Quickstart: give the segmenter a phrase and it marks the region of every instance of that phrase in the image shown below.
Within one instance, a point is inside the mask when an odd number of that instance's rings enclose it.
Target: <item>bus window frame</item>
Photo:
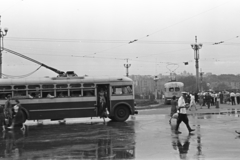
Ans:
[[[82,97],[96,97],[97,96],[96,93],[96,88],[82,88]],[[85,95],[86,90],[88,93],[90,89],[92,92],[93,90],[93,95]]]
[[[28,94],[27,86],[25,85],[13,85],[12,88],[13,88],[12,91],[12,97],[14,98],[18,98],[23,99],[21,98],[26,98]],[[19,86],[26,86],[24,88],[26,89],[21,88],[21,89],[16,88]],[[25,94],[22,94],[23,93]]]
[[[176,88],[172,87],[169,87],[168,90],[170,92],[174,92],[175,90],[174,89]]]
[[[174,88],[175,92],[180,92],[180,90],[181,90],[179,86],[178,86]],[[178,89],[178,90],[177,91],[177,89]]]
[[[112,85],[110,86],[111,90],[111,95],[114,96],[130,95],[133,95],[133,85],[129,85],[131,84],[127,85]],[[124,89],[128,87],[130,87],[131,91],[131,93],[127,92],[129,93],[124,93],[123,90]],[[121,93],[117,94],[116,95],[116,91],[114,93],[114,88],[116,90],[116,88],[120,89],[121,91]]]
[[[82,94],[82,88],[70,88],[69,91],[69,96],[71,97],[82,97],[83,92]],[[75,94],[79,96],[73,96],[73,93],[73,92],[77,92],[80,91],[80,94],[76,93],[74,93]]]

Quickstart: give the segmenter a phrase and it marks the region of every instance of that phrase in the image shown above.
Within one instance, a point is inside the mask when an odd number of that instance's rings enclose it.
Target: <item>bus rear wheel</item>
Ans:
[[[113,119],[118,122],[122,122],[126,121],[129,117],[130,113],[129,108],[128,110],[127,106],[121,105],[117,107],[114,112],[114,118]]]

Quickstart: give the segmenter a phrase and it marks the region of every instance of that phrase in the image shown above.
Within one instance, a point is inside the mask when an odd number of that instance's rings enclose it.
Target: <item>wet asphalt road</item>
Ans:
[[[4,132],[0,134],[0,158],[4,159],[92,159],[161,159],[166,160],[171,159],[175,160],[182,159],[210,160],[215,159],[219,160],[240,159],[240,137],[235,132],[235,130],[240,130],[240,123],[239,112],[240,106],[237,106],[235,110],[223,108],[212,113],[210,110],[204,109],[197,112],[190,112],[189,116],[190,124],[196,130],[190,136],[184,124],[180,124],[180,130],[182,134],[177,135],[172,131],[175,127],[176,119],[172,120],[172,125],[169,125],[169,116],[170,108],[161,108],[146,110],[140,110],[138,115],[132,116],[124,123],[111,122],[109,121],[105,124],[98,118],[67,119],[66,124],[59,125],[58,122],[44,121],[43,125],[39,125],[35,122],[29,120],[26,124],[26,131],[22,132],[17,126],[13,131]]]

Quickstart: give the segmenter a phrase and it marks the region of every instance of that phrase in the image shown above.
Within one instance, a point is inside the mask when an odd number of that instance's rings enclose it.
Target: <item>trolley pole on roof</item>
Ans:
[[[0,26],[0,28],[0,78],[2,78],[2,58],[3,44],[3,37],[7,35],[8,29],[6,28],[5,27],[3,32]],[[1,15],[0,17],[0,24],[1,26]]]
[[[131,64],[128,64],[128,58],[127,60],[127,64],[124,64],[124,66],[126,69],[126,75],[128,78],[129,75],[128,68],[130,68]]]
[[[202,47],[202,44],[198,44],[197,41],[197,36],[195,36],[195,44],[191,44],[191,46],[194,51],[194,57],[196,64],[196,91],[198,94],[199,90],[199,60],[198,62],[199,58],[199,49],[203,48]]]

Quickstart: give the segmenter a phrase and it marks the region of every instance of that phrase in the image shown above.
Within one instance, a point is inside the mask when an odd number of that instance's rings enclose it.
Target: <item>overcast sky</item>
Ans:
[[[191,43],[195,43],[195,36],[197,36],[197,43],[202,43],[203,47],[199,50],[200,56],[199,64],[203,72],[211,72],[215,74],[239,74],[240,62],[240,56],[239,52],[240,46],[240,22],[239,18],[240,12],[240,0],[234,0],[120,0],[0,0],[1,29],[7,27],[9,30],[7,36],[4,37],[4,47],[25,55],[47,65],[63,71],[74,71],[79,75],[126,75],[126,70],[124,66],[127,62],[132,65],[129,69],[129,75],[156,75],[160,73],[166,75],[173,69],[177,74],[185,71],[196,74],[194,55],[194,51],[191,47]],[[27,74],[37,69],[39,65],[3,51],[3,73],[13,75],[22,75]],[[33,77],[50,76],[57,76],[54,72],[48,70],[43,67],[31,76]],[[184,65],[184,62],[189,62],[189,65]],[[167,65],[170,63],[175,63],[175,65]]]

